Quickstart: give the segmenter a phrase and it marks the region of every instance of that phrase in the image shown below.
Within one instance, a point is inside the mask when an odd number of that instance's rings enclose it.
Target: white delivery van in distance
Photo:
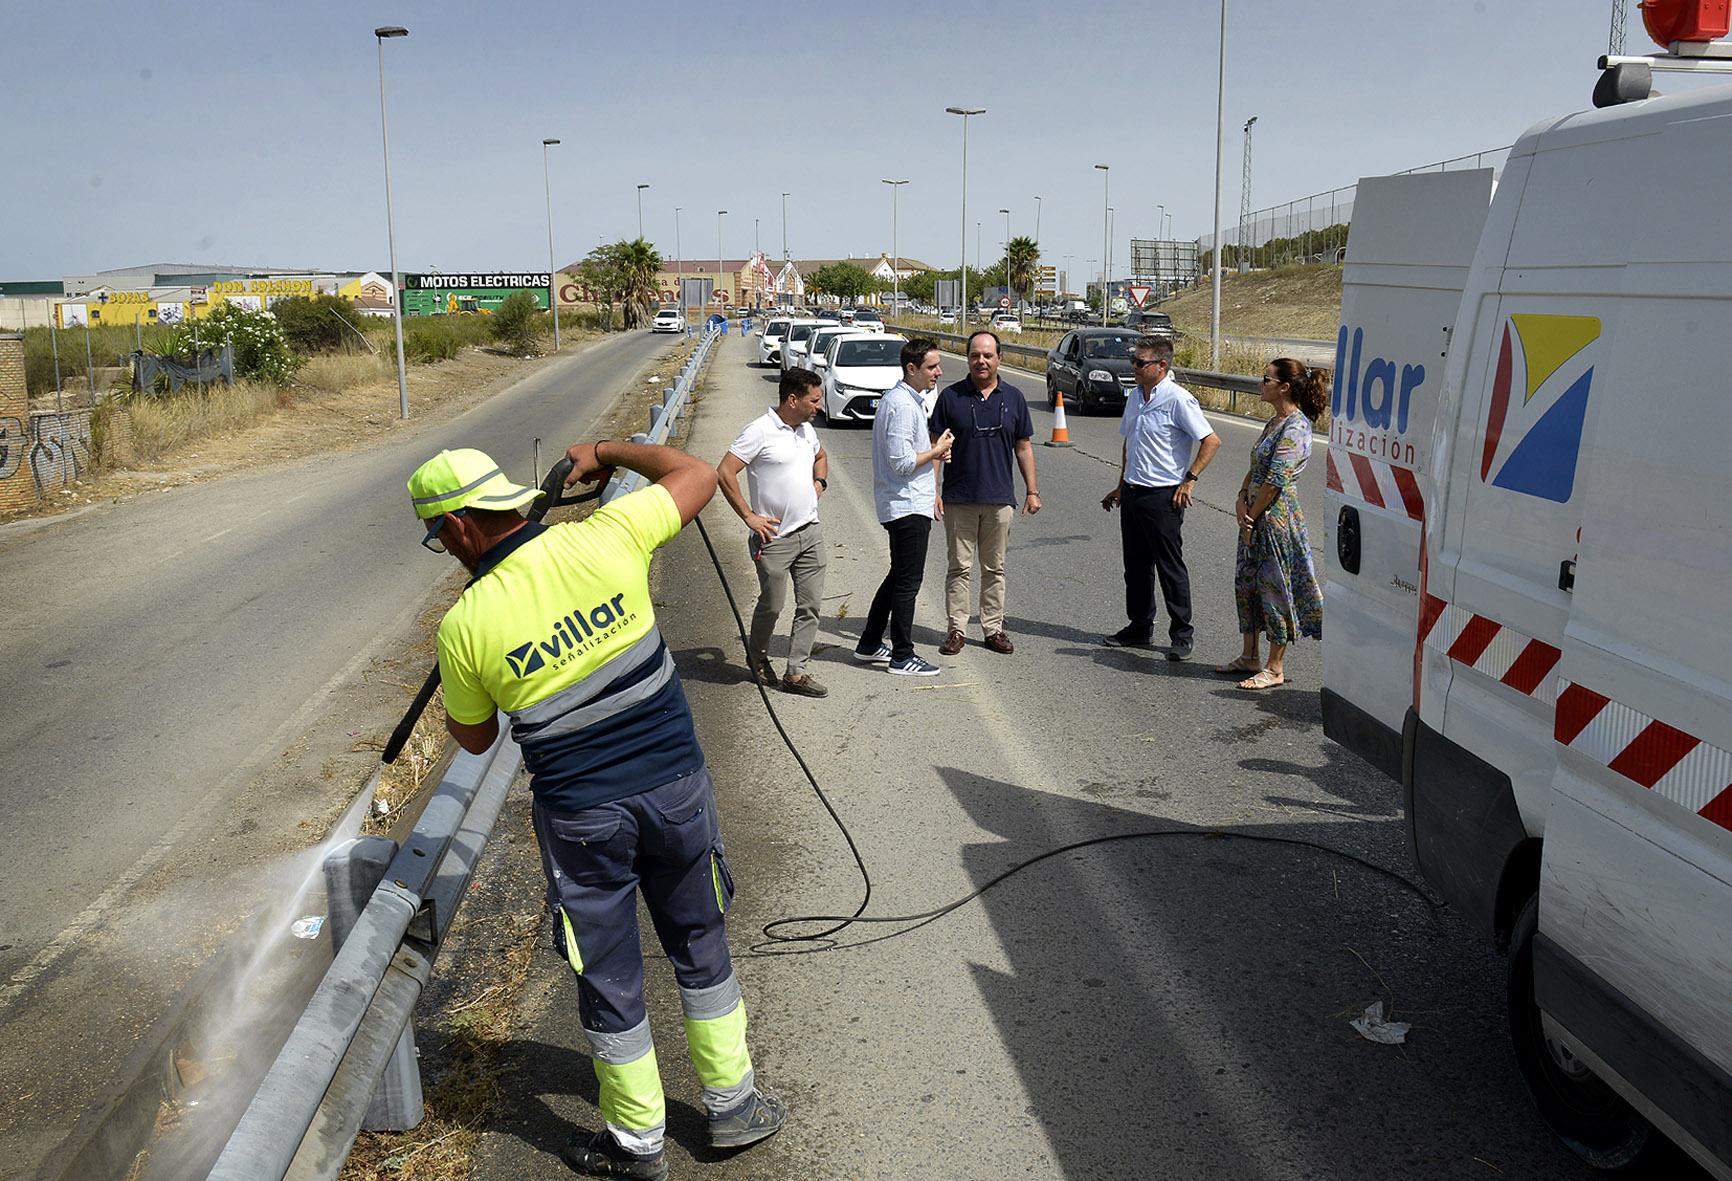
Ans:
[[[1649,1163],[1664,1132],[1716,1177],[1732,1180],[1732,430],[1732,86],[1718,86],[1549,119],[1520,137],[1494,187],[1485,172],[1362,181],[1349,240],[1329,456],[1332,535],[1326,562],[1325,716],[1328,735],[1401,779],[1413,851],[1430,885],[1508,951],[1507,1005],[1516,1060],[1544,1121],[1590,1164],[1613,1170]]]

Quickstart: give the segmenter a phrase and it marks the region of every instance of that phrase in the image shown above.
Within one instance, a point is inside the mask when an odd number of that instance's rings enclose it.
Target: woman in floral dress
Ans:
[[[1237,659],[1216,668],[1216,672],[1232,675],[1251,673],[1237,687],[1252,691],[1283,685],[1285,649],[1299,636],[1322,637],[1322,599],[1297,491],[1297,479],[1311,453],[1311,426],[1327,406],[1327,370],[1308,368],[1292,358],[1278,358],[1269,364],[1262,379],[1261,397],[1274,411],[1252,452],[1251,465],[1240,490],[1235,509],[1240,526],[1234,587],[1243,651]],[[1266,634],[1270,644],[1266,663],[1259,658],[1260,637]]]

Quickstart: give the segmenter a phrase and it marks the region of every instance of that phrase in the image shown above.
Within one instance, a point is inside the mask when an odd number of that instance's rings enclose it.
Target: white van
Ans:
[[[1718,87],[1546,120],[1520,138],[1495,186],[1484,171],[1361,181],[1348,247],[1327,475],[1334,534],[1326,560],[1325,723],[1330,736],[1401,779],[1414,854],[1432,887],[1509,952],[1507,1001],[1516,1059],[1543,1118],[1581,1157],[1604,1169],[1641,1166],[1658,1147],[1657,1127],[1720,1179],[1732,1178],[1732,531],[1732,447],[1719,431],[1732,377],[1732,87]]]

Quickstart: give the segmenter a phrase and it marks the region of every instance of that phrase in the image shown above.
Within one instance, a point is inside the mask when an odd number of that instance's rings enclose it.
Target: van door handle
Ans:
[[[1576,569],[1576,561],[1572,559],[1561,561],[1557,587],[1564,592],[1573,592]]]
[[[1361,532],[1359,514],[1356,508],[1343,505],[1339,513],[1336,534],[1337,554],[1340,565],[1346,573],[1357,575],[1360,569],[1361,549]]]

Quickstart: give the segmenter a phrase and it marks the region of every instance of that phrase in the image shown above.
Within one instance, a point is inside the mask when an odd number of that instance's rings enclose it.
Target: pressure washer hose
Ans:
[[[869,869],[853,836],[778,715],[766,685],[757,682],[758,693],[773,725],[846,843],[858,869],[863,889],[862,898],[851,915],[802,915],[775,919],[762,928],[765,940],[751,947],[747,954],[755,956],[809,954],[860,947],[903,936],[970,903],[1009,878],[1037,864],[1072,851],[1116,842],[1171,837],[1278,844],[1308,849],[1356,864],[1389,880],[1423,901],[1434,917],[1441,907],[1422,887],[1402,875],[1352,853],[1300,838],[1200,828],[1161,828],[1136,830],[1075,841],[1018,861],[969,893],[936,909],[909,915],[866,916],[873,889]],[[718,554],[700,517],[695,521],[731,610],[742,645],[748,644],[745,621]],[[831,938],[856,923],[897,925],[902,929],[869,938],[843,943]],[[821,930],[804,933],[784,933],[785,928],[827,923]]]

